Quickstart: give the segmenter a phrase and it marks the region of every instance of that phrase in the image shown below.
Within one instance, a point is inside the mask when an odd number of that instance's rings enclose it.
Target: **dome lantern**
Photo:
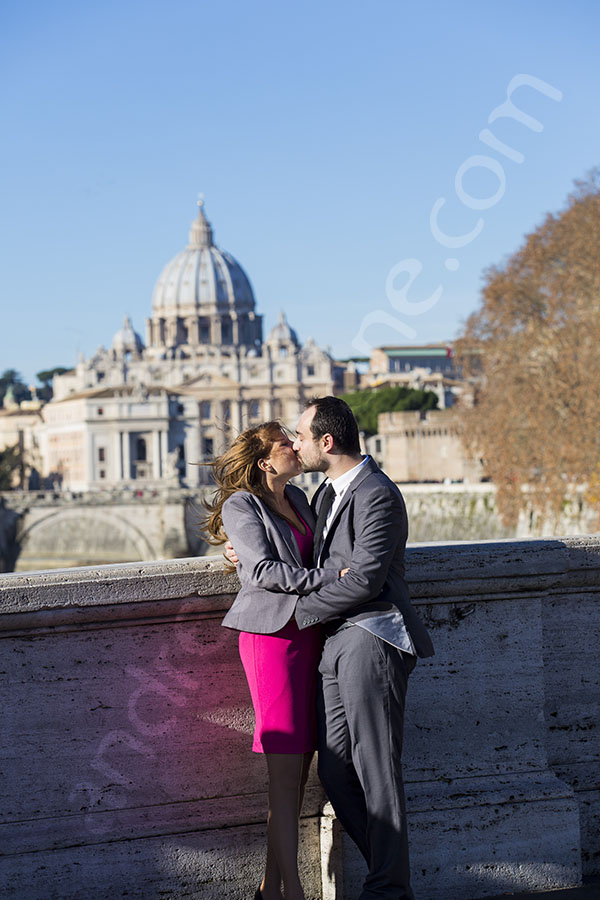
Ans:
[[[201,197],[197,200],[198,210],[198,215],[196,219],[192,224],[190,229],[188,250],[194,250],[213,246],[213,233],[212,228],[205,215],[203,208],[204,202]]]

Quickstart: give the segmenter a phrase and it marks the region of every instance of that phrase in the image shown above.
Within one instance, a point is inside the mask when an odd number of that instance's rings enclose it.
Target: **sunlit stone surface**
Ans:
[[[219,625],[236,589],[235,577],[224,574],[220,560],[188,559],[3,576],[0,580],[3,811],[0,837],[2,897],[20,900],[186,897],[247,900],[258,884],[264,855],[265,781],[263,760],[250,752],[251,714],[248,694],[237,655],[236,636]],[[413,597],[432,631],[437,656],[419,663],[410,683],[405,746],[405,771],[415,893],[419,900],[462,900],[513,891],[578,884],[582,872],[598,873],[600,656],[596,648],[600,538],[566,539],[409,548],[407,559]],[[303,814],[301,864],[307,899],[353,900],[358,894],[362,865],[353,846],[343,838],[313,774]]]

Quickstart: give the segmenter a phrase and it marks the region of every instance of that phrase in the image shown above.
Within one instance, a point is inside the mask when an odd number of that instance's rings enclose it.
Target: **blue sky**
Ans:
[[[216,243],[233,254],[248,272],[267,330],[283,308],[302,341],[311,336],[339,356],[355,355],[360,346],[450,340],[478,304],[482,271],[517,249],[526,233],[563,205],[574,180],[600,162],[597,43],[600,15],[595,0],[512,2],[322,2],[149,1],[51,2],[4,0],[0,14],[0,82],[3,137],[0,143],[2,306],[0,369],[17,368],[29,382],[40,368],[74,364],[78,350],[87,355],[109,343],[127,313],[144,337],[154,283],[164,265],[185,246],[198,192],[203,192]],[[508,117],[488,123],[491,112],[506,100],[509,83],[521,73],[544,81],[546,92],[524,85],[512,94],[515,105],[543,125],[537,132]],[[457,250],[436,241],[429,221],[433,205],[444,197],[438,224],[448,234],[468,233],[481,218],[481,233]],[[484,128],[524,158],[520,164],[478,139]],[[419,273],[402,301],[401,290],[411,268]],[[440,298],[425,311],[417,307],[437,290]],[[462,166],[463,176],[458,197],[455,176]],[[356,340],[368,315],[374,323]]]

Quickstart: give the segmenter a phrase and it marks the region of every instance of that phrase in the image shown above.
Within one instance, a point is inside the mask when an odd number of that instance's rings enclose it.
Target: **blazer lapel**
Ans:
[[[290,525],[286,520],[275,514],[263,503],[269,516],[277,529],[298,566],[303,566],[298,545]],[[294,498],[289,496],[289,491],[288,494],[288,499],[294,508],[298,512],[294,503]],[[309,521],[308,526],[314,529],[314,524]],[[300,515],[303,515],[301,510]]]
[[[329,524],[326,536],[321,546],[319,555],[319,559],[322,558],[324,552],[331,540],[337,523],[339,520],[341,514],[350,501],[352,495],[351,484],[345,492]]]
[[[271,518],[297,565],[302,567],[302,562],[300,556],[297,543],[295,539],[290,526],[285,520],[274,514],[271,514]]]
[[[314,515],[313,509],[302,489],[298,488],[294,485],[287,485],[285,491],[286,495],[288,499],[298,515],[308,526],[310,530],[314,533],[316,518]]]

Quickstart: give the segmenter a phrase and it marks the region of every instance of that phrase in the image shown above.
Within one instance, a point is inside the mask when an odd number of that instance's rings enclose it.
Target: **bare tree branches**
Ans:
[[[487,471],[497,486],[499,507],[506,521],[515,521],[522,504],[523,486],[527,486],[528,501],[540,515],[556,519],[567,497],[578,484],[588,487],[588,501],[597,503],[600,453],[600,170],[595,170],[584,180],[577,182],[564,210],[548,217],[504,264],[486,271],[481,308],[470,316],[457,346],[457,357],[476,387],[474,408],[462,411],[469,444],[485,461]]]

